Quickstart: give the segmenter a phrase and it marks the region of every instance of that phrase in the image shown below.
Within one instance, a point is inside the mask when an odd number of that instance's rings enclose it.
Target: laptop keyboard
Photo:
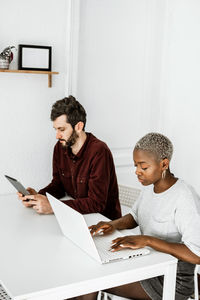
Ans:
[[[0,300],[12,300],[12,299],[8,294],[2,285],[0,283]]]
[[[135,256],[139,256],[142,255],[140,250],[134,250],[134,251],[130,249],[125,249],[115,252],[110,251],[111,245],[112,240],[116,238],[116,236],[110,236],[104,236],[103,238],[100,236],[96,236],[95,238],[94,236],[94,241],[97,248],[100,256],[103,262],[108,262],[113,260],[124,259]],[[118,235],[117,235],[118,238],[120,236]]]

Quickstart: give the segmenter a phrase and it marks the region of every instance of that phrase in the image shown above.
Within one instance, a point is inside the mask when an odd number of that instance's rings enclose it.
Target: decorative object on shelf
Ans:
[[[13,59],[13,52],[10,50],[14,48],[16,49],[16,47],[14,46],[9,46],[5,48],[0,54],[0,69],[9,69],[9,65]]]
[[[19,46],[18,67],[19,70],[26,70],[51,71],[51,59],[52,47],[48,46],[27,45],[24,45],[20,44]]]

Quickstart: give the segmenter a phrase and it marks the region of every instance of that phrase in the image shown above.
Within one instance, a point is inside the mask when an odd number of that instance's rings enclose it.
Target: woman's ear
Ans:
[[[82,131],[83,131],[84,125],[85,124],[81,121],[77,123],[74,128],[75,128],[75,129],[78,133]]]
[[[162,163],[162,169],[163,171],[168,169],[169,167],[169,159],[165,158],[166,159],[163,159],[161,163]]]

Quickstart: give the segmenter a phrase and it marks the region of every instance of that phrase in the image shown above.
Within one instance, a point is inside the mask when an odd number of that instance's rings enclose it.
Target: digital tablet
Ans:
[[[11,177],[7,175],[5,175],[5,176],[11,184],[15,187],[17,191],[21,193],[21,194],[25,196],[25,195],[29,195],[30,194],[21,183],[14,178]]]

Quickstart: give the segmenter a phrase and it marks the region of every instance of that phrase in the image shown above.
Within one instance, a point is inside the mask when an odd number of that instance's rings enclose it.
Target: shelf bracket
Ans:
[[[48,74],[48,86],[49,88],[52,87],[52,74]]]

